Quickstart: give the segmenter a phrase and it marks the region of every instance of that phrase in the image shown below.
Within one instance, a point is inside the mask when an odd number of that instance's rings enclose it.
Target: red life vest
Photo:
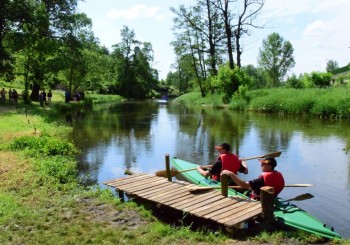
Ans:
[[[261,176],[260,174],[259,178],[263,177],[265,185],[266,186],[270,186],[274,188],[274,192],[275,198],[283,189],[285,184],[283,176],[280,172],[276,171],[271,171],[273,172],[264,172]],[[259,199],[261,195],[257,195],[253,190],[251,197],[255,199]]]
[[[231,153],[227,153],[229,154],[221,154],[219,158],[221,158],[222,164],[221,171],[226,170],[228,170],[236,174],[237,174],[238,170],[240,169],[241,163],[240,159],[235,155]],[[220,173],[219,173],[215,175],[212,175],[212,179],[215,180],[220,180]]]

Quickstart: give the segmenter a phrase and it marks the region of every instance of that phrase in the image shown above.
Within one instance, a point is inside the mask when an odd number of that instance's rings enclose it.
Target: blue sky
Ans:
[[[269,34],[276,32],[286,40],[290,41],[294,48],[295,67],[290,71],[296,74],[315,71],[324,71],[328,60],[336,60],[341,68],[350,62],[350,0],[267,0],[259,17],[259,24],[266,27],[261,30],[254,29],[250,36],[242,39],[243,48],[242,65],[252,64],[256,66],[258,53],[263,41]],[[196,0],[130,0],[126,1],[118,0],[87,0],[79,3],[79,10],[92,19],[94,35],[99,39],[101,44],[109,48],[120,41],[120,31],[124,25],[135,31],[136,40],[151,42],[153,47],[155,60],[153,67],[159,70],[161,79],[165,79],[168,72],[172,70],[171,66],[174,62],[175,56],[170,43],[174,38],[171,28],[173,24],[172,20],[174,16],[170,10],[170,6],[177,8],[180,4],[193,5]]]

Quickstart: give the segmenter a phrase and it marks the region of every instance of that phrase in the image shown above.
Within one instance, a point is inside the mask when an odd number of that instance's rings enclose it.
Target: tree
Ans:
[[[243,52],[241,45],[241,38],[245,35],[250,35],[249,28],[261,28],[263,27],[254,24],[254,21],[265,3],[265,0],[212,0],[213,3],[216,7],[221,13],[221,17],[223,21],[225,30],[226,38],[227,51],[229,59],[229,66],[232,70],[234,67],[233,52],[235,48],[236,54],[236,62],[238,67],[241,67],[241,56]],[[232,43],[234,38],[235,44]],[[233,5],[234,2],[237,5]]]
[[[327,72],[331,72],[339,68],[338,63],[337,61],[332,60],[328,60],[327,64],[326,69]]]
[[[151,66],[153,59],[153,50],[151,45],[148,41],[143,43],[137,40],[136,40],[134,31],[125,26],[121,31],[121,42],[112,46],[115,48],[112,54],[116,76],[114,80],[115,84],[111,88],[111,92],[117,93],[128,98],[144,99],[148,97],[151,90],[156,87],[157,73]]]
[[[271,82],[270,86],[274,87],[278,86],[280,82],[287,73],[290,68],[294,67],[295,63],[293,55],[294,50],[292,45],[289,41],[285,41],[278,33],[271,33],[267,38],[263,40],[262,46],[259,50],[258,63],[262,68],[266,70]]]

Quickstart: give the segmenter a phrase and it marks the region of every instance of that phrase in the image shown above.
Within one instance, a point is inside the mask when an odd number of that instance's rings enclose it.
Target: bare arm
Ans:
[[[227,170],[223,170],[220,175],[222,176],[225,175],[229,176],[235,183],[244,188],[250,188],[250,186],[249,182],[244,181],[237,176],[237,175],[232,172]]]
[[[199,173],[205,177],[210,177],[211,175],[211,173],[206,169],[212,165],[207,165],[209,166],[198,166],[197,169]]]

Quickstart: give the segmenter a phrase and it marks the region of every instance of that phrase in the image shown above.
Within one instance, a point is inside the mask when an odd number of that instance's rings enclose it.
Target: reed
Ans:
[[[350,90],[346,88],[334,88],[318,89],[316,88],[308,89],[276,88],[272,89],[266,89],[253,91],[249,92],[250,102],[247,109],[254,111],[263,112],[283,114],[306,114],[321,118],[327,118],[350,119],[350,110],[348,109],[350,105]]]

